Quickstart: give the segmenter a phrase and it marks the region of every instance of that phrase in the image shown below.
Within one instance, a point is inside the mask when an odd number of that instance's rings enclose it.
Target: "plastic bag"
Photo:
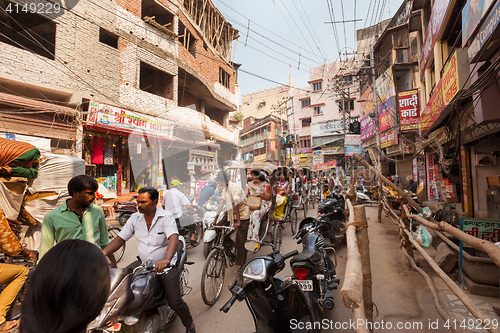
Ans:
[[[419,225],[421,226],[418,226],[416,231],[413,236],[414,236],[415,240],[421,245],[425,247],[429,247],[432,243],[432,237],[430,234],[423,225]]]

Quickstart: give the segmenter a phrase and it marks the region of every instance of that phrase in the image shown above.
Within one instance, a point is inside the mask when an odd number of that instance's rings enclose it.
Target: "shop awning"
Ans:
[[[323,143],[324,144],[314,146],[313,149],[318,149],[322,147],[326,146],[332,143],[344,140],[344,139],[343,135],[342,137],[334,139],[330,141]]]

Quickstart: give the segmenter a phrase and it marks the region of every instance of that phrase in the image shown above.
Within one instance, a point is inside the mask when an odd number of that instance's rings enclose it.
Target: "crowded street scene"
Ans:
[[[289,333],[347,332],[500,333],[500,0],[353,0],[235,0],[0,0],[0,333],[103,333],[234,332]]]

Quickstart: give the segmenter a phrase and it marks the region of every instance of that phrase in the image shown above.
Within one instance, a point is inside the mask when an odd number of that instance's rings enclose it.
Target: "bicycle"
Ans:
[[[108,237],[109,237],[111,241],[117,236],[121,230],[120,228],[116,227],[109,227],[108,225]],[[115,258],[117,263],[121,260],[125,252],[125,250],[126,244],[124,243],[115,253]]]
[[[215,247],[209,254],[203,268],[201,282],[201,293],[203,301],[205,304],[210,306],[216,303],[220,296],[224,283],[225,271],[228,266],[228,260],[231,267],[236,262],[235,252],[235,246],[225,246],[224,242],[229,234],[234,231],[234,227],[226,226],[219,226],[215,225],[210,227],[219,230]]]

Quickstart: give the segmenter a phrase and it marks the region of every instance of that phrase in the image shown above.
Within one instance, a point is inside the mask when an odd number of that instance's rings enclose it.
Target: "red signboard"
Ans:
[[[381,134],[380,138],[381,148],[385,148],[391,146],[397,145],[398,143],[398,132],[395,130],[394,130]]]
[[[386,111],[379,116],[379,122],[380,132],[383,132],[393,127],[394,123],[393,114],[393,112],[391,108],[390,110]]]
[[[443,98],[442,83],[441,79],[437,86],[435,87],[433,95],[424,109],[420,118],[420,129],[422,136],[427,131],[436,120],[439,116],[441,112],[445,105]]]
[[[455,1],[443,0],[436,0],[432,7],[432,11],[431,15],[427,29],[427,33],[424,42],[420,58],[420,80],[423,81],[424,79],[424,73],[426,68],[429,63],[437,37],[440,31],[443,21],[450,3]]]
[[[398,93],[398,101],[400,116],[400,128],[401,132],[411,131],[418,130],[420,114],[419,106],[418,89]]]

